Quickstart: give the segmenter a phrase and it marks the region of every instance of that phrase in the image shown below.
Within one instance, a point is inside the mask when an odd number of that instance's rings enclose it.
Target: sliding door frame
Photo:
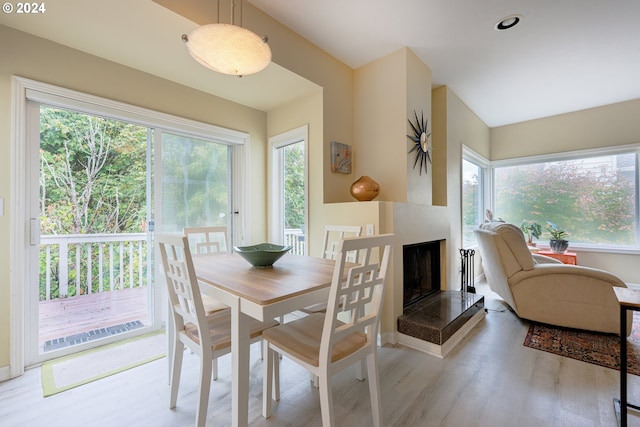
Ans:
[[[250,170],[250,137],[248,133],[232,130],[171,115],[19,77],[12,75],[12,99],[11,148],[12,164],[10,198],[10,263],[12,267],[10,274],[10,338],[9,370],[0,372],[0,380],[19,376],[24,373],[26,358],[26,337],[28,314],[26,296],[30,294],[25,289],[35,267],[29,253],[32,248],[30,241],[30,203],[25,195],[29,193],[28,163],[29,145],[34,137],[27,128],[28,100],[69,109],[76,109],[86,113],[131,122],[154,129],[178,133],[204,139],[220,141],[233,147],[232,207],[234,226],[239,244],[249,237],[245,212],[249,212],[248,181],[246,175]]]

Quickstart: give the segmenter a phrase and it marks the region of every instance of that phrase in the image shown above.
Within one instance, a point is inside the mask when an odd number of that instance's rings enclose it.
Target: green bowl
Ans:
[[[292,248],[292,246],[285,246],[267,243],[256,244],[258,245],[244,246],[238,246],[234,247],[234,251],[236,252],[251,264],[256,267],[262,267],[260,268],[270,267],[280,258]]]

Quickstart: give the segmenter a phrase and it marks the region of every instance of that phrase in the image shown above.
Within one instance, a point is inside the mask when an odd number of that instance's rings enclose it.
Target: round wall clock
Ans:
[[[428,126],[428,120],[425,119],[422,111],[420,120],[414,110],[415,120],[415,124],[409,119],[408,121],[413,131],[413,135],[407,135],[415,144],[408,154],[415,152],[415,159],[413,167],[415,169],[418,164],[420,164],[420,176],[424,167],[425,173],[427,173],[427,169],[428,163],[432,163],[431,152],[432,154],[431,133],[427,128]]]

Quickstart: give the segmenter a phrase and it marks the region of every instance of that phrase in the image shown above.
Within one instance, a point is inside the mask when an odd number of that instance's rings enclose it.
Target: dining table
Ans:
[[[232,399],[232,426],[237,427],[248,426],[250,347],[249,325],[252,318],[261,321],[277,318],[298,309],[327,300],[334,270],[335,260],[300,255],[286,254],[272,266],[266,268],[254,267],[236,253],[210,255],[193,257],[194,270],[202,293],[218,300],[231,308]]]

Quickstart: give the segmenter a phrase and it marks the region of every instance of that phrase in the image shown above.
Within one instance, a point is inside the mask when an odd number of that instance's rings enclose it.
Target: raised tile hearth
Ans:
[[[468,331],[484,317],[484,296],[476,294],[468,293],[463,297],[460,291],[440,291],[406,308],[403,314],[397,320],[399,343],[418,350],[443,358],[464,336]]]

